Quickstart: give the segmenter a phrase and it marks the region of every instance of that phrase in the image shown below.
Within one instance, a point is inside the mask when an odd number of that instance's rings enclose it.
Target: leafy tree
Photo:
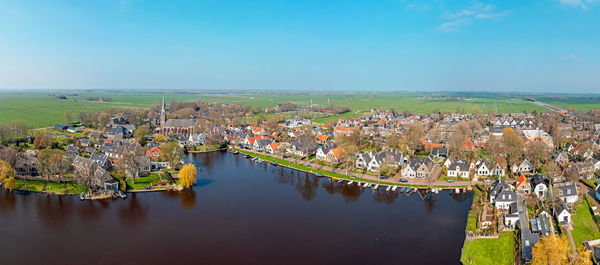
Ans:
[[[125,165],[125,171],[126,175],[132,178],[132,183],[135,183],[135,179],[139,176],[139,168],[135,158],[136,158],[136,156],[135,152],[126,152],[123,157],[123,161]]]
[[[0,182],[1,182],[17,174],[14,168],[7,162],[3,160],[0,160]]]
[[[15,186],[15,178],[12,176],[9,177],[9,178],[4,181],[4,187],[10,191],[11,193]]]
[[[72,113],[71,111],[67,111],[64,113],[65,117],[65,118],[67,122],[71,122],[72,120]]]
[[[406,126],[406,131],[405,135],[406,141],[411,150],[415,150],[421,144],[420,140],[423,135],[425,134],[425,130],[424,126],[420,123],[416,122],[412,123],[411,123]]]
[[[134,137],[139,140],[137,141],[144,139],[149,136],[151,135],[150,128],[148,125],[140,125],[136,130],[134,134]]]
[[[161,134],[155,134],[153,138],[154,141],[157,142],[165,142],[165,137]]]
[[[183,166],[179,173],[179,177],[181,185],[185,188],[188,188],[195,184],[196,182],[197,169],[196,166],[190,163]]]
[[[503,135],[502,136],[502,141],[504,146],[504,150],[508,157],[509,164],[513,164],[519,159],[521,155],[521,151],[523,147],[523,139],[511,128],[506,128],[502,130]]]
[[[533,260],[532,265],[563,264],[569,264],[568,256],[569,252],[569,244],[565,236],[558,237],[553,234],[548,237],[544,237],[537,243],[533,249]]]
[[[587,265],[592,265],[591,256],[591,252],[586,249],[584,245],[580,245],[577,250],[577,251],[572,259],[572,264]]]
[[[165,143],[160,146],[160,148],[162,152],[162,154],[160,158],[162,161],[169,162],[171,167],[176,169],[180,167],[180,162],[183,158],[184,152],[183,153],[183,148],[176,142],[168,142],[170,143]]]
[[[44,134],[38,134],[35,138],[33,143],[35,148],[40,149],[44,149],[52,145],[52,139],[48,136]]]

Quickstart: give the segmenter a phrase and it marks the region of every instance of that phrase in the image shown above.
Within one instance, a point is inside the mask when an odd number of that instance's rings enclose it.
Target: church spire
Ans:
[[[160,122],[161,130],[162,132],[162,127],[164,126],[166,119],[166,115],[165,100],[163,95],[162,102],[160,117]]]

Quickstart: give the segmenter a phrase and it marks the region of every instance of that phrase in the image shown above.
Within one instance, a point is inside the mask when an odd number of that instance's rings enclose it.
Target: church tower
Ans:
[[[164,126],[166,121],[166,115],[165,100],[163,95],[162,102],[160,117],[160,123],[161,133],[163,133]]]

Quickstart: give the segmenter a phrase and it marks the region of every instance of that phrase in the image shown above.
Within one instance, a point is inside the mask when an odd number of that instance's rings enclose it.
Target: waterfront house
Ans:
[[[138,171],[141,176],[146,176],[150,173],[151,169],[151,166],[150,162],[148,158],[144,156],[136,156],[134,159],[135,162],[138,168]]]
[[[187,141],[189,145],[193,145],[197,146],[200,145],[204,145],[205,139],[205,135],[202,133],[195,134],[193,133],[189,135],[188,141]]]
[[[104,190],[109,191],[109,190],[116,191],[118,188],[119,182],[114,179],[105,169],[99,166],[91,159],[79,156],[77,156],[73,161],[73,166],[76,172],[80,177],[84,178],[89,185],[93,187],[104,188]]]
[[[369,152],[363,152],[358,154],[356,159],[355,166],[358,169],[365,169],[370,172],[378,172],[384,167],[397,167],[402,165],[405,161],[406,157],[404,157],[402,153],[391,151],[386,151],[378,153],[374,150]]]
[[[337,147],[330,150],[329,151],[326,156],[325,159],[328,163],[333,164],[335,165],[340,164],[346,160],[347,155],[345,151],[342,147]]]
[[[577,202],[578,198],[578,194],[576,184],[568,183],[563,184],[558,186],[559,192],[559,196],[564,203],[571,204]]]
[[[451,177],[455,177],[468,178],[469,176],[470,164],[464,160],[452,160],[452,161],[446,169],[447,172],[447,176]]]
[[[309,142],[305,142],[295,141],[286,151],[295,155],[300,156],[305,156],[310,155],[315,153],[318,148],[318,147],[315,143]]]
[[[37,158],[35,152],[31,151],[27,151],[25,152],[21,152],[17,153],[15,160],[15,165],[14,167],[17,175],[29,175],[34,176],[38,174],[37,167],[36,168]]]
[[[433,170],[436,163],[429,157],[411,157],[406,166],[401,171],[403,177],[412,178],[418,177],[423,178],[429,177]]]
[[[275,142],[271,139],[260,139],[255,141],[254,140],[253,148],[257,151],[262,152],[266,147],[267,146]]]
[[[335,144],[325,144],[325,145],[319,148],[318,149],[316,152],[316,159],[318,160],[325,161],[326,159],[327,154],[333,149],[336,147]]]
[[[272,154],[276,153],[281,145],[281,143],[277,142],[276,143],[272,143],[268,145],[265,147],[265,151],[270,154]]]

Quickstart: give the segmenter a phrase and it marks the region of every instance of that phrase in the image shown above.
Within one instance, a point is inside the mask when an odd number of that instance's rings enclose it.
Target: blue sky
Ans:
[[[0,1],[0,88],[10,89],[31,88],[239,89],[312,91],[349,90],[371,91],[390,90],[416,90],[569,92],[600,93],[600,0],[478,1],[404,1],[400,0],[370,1],[337,0],[321,1],[233,1],[225,0],[203,1],[144,1],[140,0],[56,1]]]

